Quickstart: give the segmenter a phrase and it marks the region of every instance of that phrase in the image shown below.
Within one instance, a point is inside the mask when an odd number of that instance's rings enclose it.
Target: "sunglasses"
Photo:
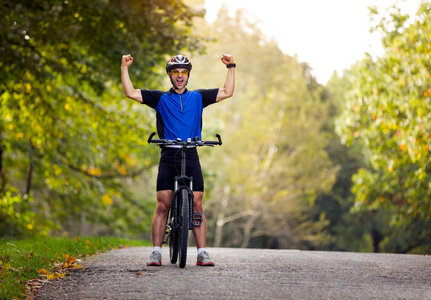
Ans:
[[[189,71],[187,70],[182,70],[181,72],[177,70],[173,70],[172,69],[171,74],[175,75],[179,75],[181,73],[183,75],[188,75],[189,73]]]

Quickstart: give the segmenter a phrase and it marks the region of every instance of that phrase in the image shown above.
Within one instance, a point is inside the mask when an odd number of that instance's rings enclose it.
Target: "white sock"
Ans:
[[[198,248],[197,251],[198,255],[207,250],[205,249],[207,248]]]
[[[155,251],[161,253],[162,253],[161,248],[162,247],[153,247],[153,251]]]

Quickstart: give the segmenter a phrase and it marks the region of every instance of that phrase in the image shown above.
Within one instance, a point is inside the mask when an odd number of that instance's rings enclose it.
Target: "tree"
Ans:
[[[124,189],[124,179],[151,172],[151,168],[156,162],[156,150],[146,146],[145,137],[153,128],[154,115],[125,99],[119,81],[119,67],[122,53],[133,53],[135,61],[131,76],[135,77],[136,84],[151,87],[160,82],[162,67],[167,55],[184,48],[195,50],[199,48],[197,37],[190,34],[193,17],[202,17],[202,12],[192,10],[181,1],[128,0],[124,1],[85,1],[81,0],[65,1],[1,1],[2,18],[0,28],[1,43],[0,48],[0,96],[2,109],[0,123],[0,197],[14,212],[35,212],[36,216],[18,221],[29,233],[39,231],[38,224],[75,233],[82,233],[86,220],[108,224],[107,232],[113,233],[141,225],[131,220],[142,220],[142,216],[148,208],[145,202],[136,201],[131,193]],[[12,218],[10,211],[2,208],[0,214],[2,222]],[[3,230],[1,235],[14,234],[13,226]]]
[[[390,227],[380,245],[385,251],[406,252],[414,251],[421,252],[429,252],[431,243],[430,221],[431,215],[431,199],[429,179],[431,175],[430,155],[431,93],[430,85],[431,63],[429,57],[431,47],[430,2],[423,2],[412,24],[407,24],[408,16],[401,14],[399,9],[393,6],[389,18],[383,18],[375,30],[380,30],[385,53],[381,58],[373,59],[369,54],[359,63],[353,73],[352,86],[345,111],[338,122],[338,131],[348,144],[356,140],[361,143],[369,167],[360,169],[354,177],[355,208],[359,211],[367,211],[385,215],[386,226]],[[377,9],[371,9],[372,15],[377,15]]]

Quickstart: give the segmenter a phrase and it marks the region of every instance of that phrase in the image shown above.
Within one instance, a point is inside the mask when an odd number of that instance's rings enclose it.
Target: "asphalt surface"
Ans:
[[[42,287],[34,299],[261,299],[431,299],[431,256],[411,255],[281,250],[214,248],[208,249],[217,266],[213,267],[196,267],[196,249],[189,249],[187,266],[183,269],[169,263],[168,247],[163,248],[163,267],[147,267],[145,263],[152,249],[147,247],[139,247],[116,250],[88,258],[80,263],[86,270],[77,269],[64,279],[49,282]]]

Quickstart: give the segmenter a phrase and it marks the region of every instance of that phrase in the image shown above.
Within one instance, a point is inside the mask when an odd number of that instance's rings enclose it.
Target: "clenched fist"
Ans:
[[[122,58],[122,62],[121,66],[126,66],[126,67],[130,66],[133,62],[133,57],[129,54],[127,55],[123,55]]]
[[[234,63],[233,56],[229,54],[223,54],[221,58],[221,61],[226,65]]]

